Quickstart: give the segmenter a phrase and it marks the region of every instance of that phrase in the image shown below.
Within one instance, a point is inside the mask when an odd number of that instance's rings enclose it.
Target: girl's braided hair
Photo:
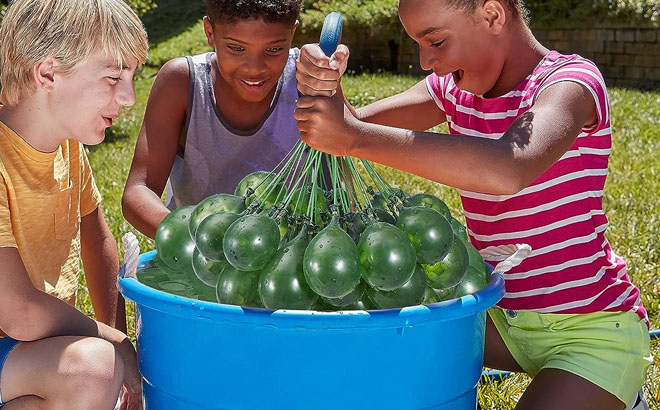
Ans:
[[[289,25],[293,25],[298,18],[301,8],[302,0],[205,0],[207,11],[207,16],[214,25],[221,22],[227,22],[231,24],[244,20],[249,20],[260,19],[268,23],[279,23]]]

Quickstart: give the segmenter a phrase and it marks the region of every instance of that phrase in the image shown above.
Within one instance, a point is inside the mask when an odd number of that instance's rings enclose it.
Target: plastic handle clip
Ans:
[[[319,45],[326,56],[330,57],[335,51],[341,41],[343,21],[341,16],[342,15],[336,12],[332,12],[326,16],[320,35]]]

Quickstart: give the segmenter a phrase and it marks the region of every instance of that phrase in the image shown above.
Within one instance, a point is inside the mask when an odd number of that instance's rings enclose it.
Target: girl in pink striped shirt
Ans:
[[[405,92],[355,111],[343,98],[339,81],[347,63],[348,49],[342,45],[329,60],[316,45],[304,46],[298,65],[298,89],[303,93],[296,112],[302,139],[315,148],[339,156],[352,156],[376,161],[459,189],[471,242],[479,249],[503,244],[528,243],[533,251],[522,264],[505,274],[506,294],[488,314],[484,360],[486,366],[531,374],[535,378],[518,403],[516,409],[620,409],[634,404],[651,360],[648,333],[648,319],[635,286],[630,281],[624,260],[615,254],[605,236],[608,221],[601,207],[611,145],[610,107],[605,83],[595,64],[576,55],[565,56],[541,46],[528,28],[523,0],[400,0],[399,16],[407,33],[419,44],[421,67],[434,73]],[[445,121],[449,124],[450,135],[423,132]]]

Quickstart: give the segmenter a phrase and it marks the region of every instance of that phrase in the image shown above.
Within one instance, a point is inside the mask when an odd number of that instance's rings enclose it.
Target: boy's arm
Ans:
[[[513,194],[528,186],[564,154],[572,145],[583,128],[595,124],[596,114],[595,100],[586,87],[574,82],[560,82],[549,87],[541,94],[533,107],[514,122],[499,140],[457,135],[448,135],[407,130],[363,122],[350,115],[345,115],[342,93],[332,97],[301,97],[295,115],[298,120],[302,139],[312,147],[337,156],[353,156],[370,160],[464,190],[494,194]]]
[[[177,58],[166,63],[159,72],[150,93],[143,122],[137,142],[133,160],[126,184],[122,199],[123,214],[127,221],[145,235],[154,238],[157,227],[169,211],[162,202],[161,197],[174,162],[183,128],[185,123],[189,88],[189,68],[185,58]]]
[[[446,121],[445,113],[438,106],[433,99],[426,85],[426,80],[423,80],[404,92],[373,103],[355,110],[346,99],[345,104],[348,111],[357,118],[366,122],[394,127],[420,131],[429,129]],[[296,64],[297,68],[296,75],[299,90],[302,94],[310,96],[331,96],[337,91],[341,92],[341,78],[346,69],[349,53],[348,48],[344,45],[339,45],[336,52],[329,59],[323,52],[317,44],[307,44],[302,47],[300,56]]]
[[[72,335],[98,337],[106,340],[115,345],[126,365],[125,384],[134,392],[141,392],[140,378],[137,368],[135,351],[131,342],[125,334],[118,330],[91,319],[71,306],[55,297],[40,291],[33,286],[26,271],[18,251],[15,247],[0,247],[0,258],[3,262],[0,266],[0,327],[8,336],[21,341],[33,341],[51,337]]]
[[[93,212],[81,218],[81,252],[87,285],[94,310],[97,320],[122,331],[126,333],[126,325],[125,304],[115,285],[117,273],[119,269],[119,262],[117,248],[115,240],[107,225],[99,206]]]

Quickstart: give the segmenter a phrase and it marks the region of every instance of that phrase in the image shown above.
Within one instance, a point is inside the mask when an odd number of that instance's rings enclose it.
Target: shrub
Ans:
[[[124,0],[138,15],[142,15],[149,10],[156,7],[155,0]],[[3,13],[9,2],[9,0],[0,0],[0,12]],[[0,13],[0,20],[3,16]]]
[[[398,0],[305,0],[303,4],[303,11],[301,15],[301,20],[303,33],[309,30],[319,31],[322,26],[325,16],[331,12],[335,11],[341,13],[344,20],[344,26],[347,31],[354,30],[362,30],[367,27],[372,30],[376,29],[383,30],[390,33],[401,31],[397,8]]]
[[[525,4],[530,11],[532,27],[537,27],[541,26],[568,27],[578,26],[582,27],[610,25],[660,26],[660,3],[655,0],[525,0]],[[380,31],[391,32],[398,32],[400,25],[397,14],[397,0],[305,0],[301,21],[303,31],[320,29],[324,18],[329,12],[336,11],[344,15],[347,31],[356,28],[360,30],[365,27],[378,27]]]
[[[531,15],[531,24],[536,27],[559,26],[583,26],[623,25],[636,26],[640,25],[660,27],[660,4],[655,0],[550,0],[525,0]]]

